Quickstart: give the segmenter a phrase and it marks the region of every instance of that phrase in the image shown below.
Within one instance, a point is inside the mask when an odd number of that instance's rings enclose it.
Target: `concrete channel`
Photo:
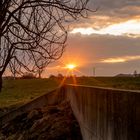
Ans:
[[[83,140],[140,140],[140,91],[124,90],[108,88],[96,87],[80,85],[63,85],[62,87],[54,90],[26,104],[21,107],[6,114],[0,117],[0,126],[13,119],[17,116],[27,111],[40,107],[48,105],[58,104],[60,102],[64,100],[68,100],[70,104],[74,114],[80,126],[83,138]]]

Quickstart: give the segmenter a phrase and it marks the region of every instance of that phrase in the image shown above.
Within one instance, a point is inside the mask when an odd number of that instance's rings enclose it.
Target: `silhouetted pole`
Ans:
[[[93,75],[95,78],[95,67],[93,67]]]

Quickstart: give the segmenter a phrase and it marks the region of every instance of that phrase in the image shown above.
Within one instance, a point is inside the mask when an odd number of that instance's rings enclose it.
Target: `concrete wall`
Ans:
[[[84,140],[140,140],[140,92],[135,91],[117,90],[106,88],[91,87],[79,86],[78,86],[69,85],[65,86],[65,92],[67,93],[67,97],[70,102],[71,106],[76,117],[80,125],[83,137]]]
[[[0,127],[9,121],[13,119],[17,116],[22,114],[33,109],[42,107],[48,105],[53,105],[57,104],[63,100],[65,99],[65,94],[63,90],[63,88],[60,88],[56,89],[39,97],[24,105],[0,117]]]

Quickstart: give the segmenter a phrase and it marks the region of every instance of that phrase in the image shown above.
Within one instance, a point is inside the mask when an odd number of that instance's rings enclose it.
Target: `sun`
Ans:
[[[67,64],[66,67],[67,68],[70,70],[72,70],[76,68],[76,65],[74,64]]]

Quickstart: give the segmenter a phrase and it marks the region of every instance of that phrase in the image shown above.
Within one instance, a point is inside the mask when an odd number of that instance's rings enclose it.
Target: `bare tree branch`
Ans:
[[[15,70],[19,74],[25,72],[25,71],[36,72],[40,69],[45,68],[48,64],[60,58],[62,55],[66,46],[65,43],[67,39],[67,29],[64,22],[68,20],[66,19],[71,19],[75,20],[80,17],[87,17],[87,11],[89,11],[87,8],[87,4],[89,0],[1,0],[0,3],[0,62],[0,78],[8,67],[11,71],[15,73]],[[1,90],[1,85],[0,88]]]

